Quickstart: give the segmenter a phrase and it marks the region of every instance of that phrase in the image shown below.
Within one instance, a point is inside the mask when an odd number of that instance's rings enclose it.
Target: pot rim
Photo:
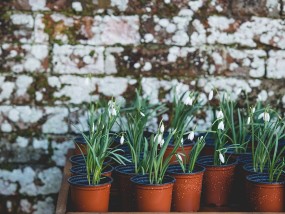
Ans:
[[[213,156],[209,155],[205,155],[207,156],[201,156],[201,157],[197,159],[197,164],[201,165],[205,167],[213,167],[222,168],[236,165],[238,164],[238,160],[237,159],[229,158],[229,160],[233,163],[229,163],[222,165],[206,164],[200,163],[200,160],[202,160],[206,158],[211,159],[213,159]]]
[[[136,175],[134,167],[134,164],[128,164],[124,165],[120,165],[115,167],[114,170],[115,172],[120,174],[127,175]],[[132,172],[128,172],[122,171],[125,169],[133,169],[133,170]]]
[[[72,176],[67,179],[69,180],[67,180],[70,185],[80,187],[98,187],[103,186],[109,184],[111,184],[113,182],[113,178],[111,177],[105,176],[101,176],[101,179],[107,179],[107,181],[100,183],[97,185],[89,185],[88,182],[87,177],[83,175],[74,175],[76,176]],[[79,180],[79,179],[84,180],[82,181],[87,183],[85,184],[77,184],[75,180],[74,182],[75,179]]]
[[[198,165],[195,165],[194,170],[196,172],[188,173],[184,173],[181,168],[180,165],[176,164],[171,166],[173,167],[177,167],[175,166],[179,167],[179,170],[178,168],[176,172],[174,168],[174,170],[169,169],[171,170],[167,170],[167,174],[168,173],[172,175],[194,175],[204,173],[206,170],[206,168],[202,166]],[[200,168],[200,170],[196,171],[195,170],[196,168]]]
[[[247,181],[258,185],[270,185],[274,186],[279,185],[284,185],[285,183],[285,176],[282,176],[281,174],[281,178],[283,178],[283,181],[272,182],[266,181],[264,180],[267,180],[269,176],[267,175],[269,174],[264,173],[261,173],[257,174],[253,174],[246,176]],[[259,180],[256,179],[261,179]]]
[[[185,139],[183,142],[182,146],[179,146],[178,148],[191,147],[196,143],[193,141],[192,141]],[[174,140],[173,142],[169,142],[168,147],[175,147],[175,145]]]
[[[83,136],[76,136],[73,140],[73,141],[75,144],[79,144],[86,145],[87,144]]]
[[[72,166],[70,169],[70,172],[74,174],[81,175],[85,175],[88,173],[86,172],[84,173],[80,171],[83,167],[84,169],[82,170],[86,169],[86,165],[74,165],[76,166]],[[102,173],[108,173],[113,171],[114,169],[114,167],[110,165],[106,165],[105,169],[102,170]]]
[[[171,181],[164,182],[161,184],[155,184],[145,183],[141,183],[134,180],[138,178],[147,179],[148,181],[148,175],[137,175],[132,177],[131,177],[130,181],[134,183],[134,184],[146,186],[163,186],[168,184],[172,184],[175,183],[176,179],[174,177],[166,175],[165,174],[164,179],[168,179]]]

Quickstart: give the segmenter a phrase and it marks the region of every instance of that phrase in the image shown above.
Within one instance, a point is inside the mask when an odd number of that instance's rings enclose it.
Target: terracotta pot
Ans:
[[[172,165],[168,171],[168,174],[176,179],[176,182],[174,183],[172,199],[172,211],[181,212],[197,212],[200,208],[200,202],[202,187],[203,176],[205,169],[204,167],[200,166],[196,166],[193,172],[191,173],[183,173],[182,169],[181,169],[180,165]]]
[[[86,166],[84,165],[76,165],[78,166],[73,166],[71,167],[70,171],[72,175],[72,176],[77,175],[85,175],[87,174],[86,170]],[[111,177],[112,175],[112,171],[115,169],[110,165],[108,165],[103,169],[101,174],[104,176],[106,176]]]
[[[140,212],[170,212],[173,186],[175,179],[169,176],[165,176],[164,181],[163,179],[163,184],[149,184],[149,180],[148,175],[139,175],[131,178],[131,180],[135,185],[136,196],[137,204],[137,211]]]
[[[237,166],[237,161],[233,159],[229,160],[227,165],[219,165],[217,166],[213,165],[213,156],[203,156],[197,160],[197,164],[204,166],[206,169],[203,180],[203,193],[202,197],[205,205],[210,205],[221,206],[229,204],[230,195],[232,188],[235,170],[236,164]]]
[[[121,202],[121,210],[125,212],[134,211],[135,211],[135,203],[136,205],[135,199],[134,186],[132,182],[130,181],[131,177],[135,176],[136,175],[134,165],[127,165],[123,166],[118,166],[115,168],[116,176],[117,174],[119,193],[119,198]]]
[[[250,191],[248,191],[248,194],[250,209],[255,212],[284,212],[285,210],[285,178],[281,177],[278,182],[271,182],[273,183],[268,182],[269,178],[267,174],[255,174],[247,176],[247,180],[248,186],[250,189]]]
[[[84,155],[72,155],[69,159],[70,163],[71,161],[72,166],[81,165],[86,165],[85,160],[83,156]],[[106,161],[105,159],[104,164],[109,164],[111,163],[111,159],[110,158],[106,158]],[[86,159],[86,154],[85,157]]]
[[[189,159],[189,155],[193,147],[194,143],[192,143],[192,142],[187,140],[183,142],[183,147],[178,147],[176,154],[179,153],[185,154],[182,156],[183,162],[187,161],[187,163]],[[164,154],[164,158],[168,157],[170,155],[174,148],[174,146],[173,144],[169,144]],[[175,155],[174,154],[170,161],[170,164],[176,164],[178,163],[177,159]]]
[[[70,184],[70,192],[72,207],[74,211],[83,212],[107,212],[108,210],[111,184],[113,180],[112,178],[103,176],[99,185],[89,185],[86,176],[73,176],[68,179],[68,181]]]
[[[73,140],[75,144],[75,149],[74,154],[77,155],[82,155],[82,154],[86,155],[87,153],[87,145],[83,136],[79,136],[77,137]]]

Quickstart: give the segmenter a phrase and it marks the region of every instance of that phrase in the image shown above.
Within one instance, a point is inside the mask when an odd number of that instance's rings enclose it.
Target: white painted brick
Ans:
[[[95,16],[93,24],[91,29],[93,36],[87,40],[83,40],[79,41],[83,44],[98,45],[108,45],[121,44],[126,45],[131,44],[138,45],[140,40],[139,27],[139,17],[136,15],[132,16]],[[87,35],[84,25],[81,29],[82,33]]]
[[[103,56],[104,49],[103,47],[99,47],[79,45],[74,46],[68,45],[64,45],[60,46],[55,43],[53,50],[53,55],[52,60],[54,68],[54,73],[67,74],[103,74],[104,72],[104,54]],[[88,57],[89,55],[90,59],[88,63],[84,62],[84,57]]]
[[[269,52],[269,57],[267,63],[267,77],[269,78],[280,79],[285,78],[285,51],[273,51],[273,50]]]

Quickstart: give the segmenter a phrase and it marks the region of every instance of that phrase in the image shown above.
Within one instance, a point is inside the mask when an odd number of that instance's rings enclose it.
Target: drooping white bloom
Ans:
[[[211,101],[213,98],[213,90],[211,90],[208,96],[208,100]]]
[[[117,115],[116,108],[115,110],[114,106],[113,106],[109,108],[109,116],[116,116]]]
[[[145,117],[145,114],[144,113],[140,111],[140,115],[143,117]]]
[[[225,160],[223,155],[221,154],[223,153],[219,153],[219,158],[221,162],[221,163],[225,163]]]
[[[176,154],[177,159],[178,157],[179,162],[183,162],[182,156],[180,154]]]
[[[181,140],[181,145],[183,145],[184,141],[183,137]]]
[[[120,144],[123,145],[124,143],[124,136],[122,135],[120,139]]]
[[[165,129],[164,126],[163,122],[160,127],[160,132],[163,133]]]
[[[269,122],[270,120],[270,116],[268,112],[263,112],[265,113],[261,113],[258,117],[258,119],[262,119],[261,118],[266,122]]]
[[[225,122],[221,121],[220,122],[218,125],[218,129],[220,130],[224,130],[224,123]]]
[[[160,147],[162,147],[163,146],[165,141],[164,140],[163,138],[159,143]]]
[[[192,98],[189,96],[187,96],[183,101],[184,104],[187,105],[192,106],[193,104],[193,98]]]
[[[249,125],[251,121],[251,118],[249,116],[247,120],[247,125]]]
[[[191,141],[193,140],[195,135],[194,131],[191,131],[189,134],[187,139]]]
[[[222,111],[218,111],[217,114],[217,119],[223,119],[224,117],[224,115]]]
[[[255,107],[252,108],[252,113],[256,112],[255,111]]]

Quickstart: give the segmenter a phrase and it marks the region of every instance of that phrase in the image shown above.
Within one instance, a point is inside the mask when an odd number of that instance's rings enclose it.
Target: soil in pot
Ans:
[[[251,211],[258,212],[284,212],[285,210],[285,177],[280,177],[279,181],[277,182],[268,182],[269,178],[267,174],[253,174],[248,176],[247,177],[247,181],[248,185],[247,185],[250,189],[248,193],[249,204]]]
[[[149,184],[149,179],[147,175],[139,175],[131,178],[131,181],[135,184],[135,188],[137,205],[137,211],[140,212],[170,212],[171,208],[171,203],[173,187],[175,180],[174,178],[169,176],[165,176],[162,184]]]
[[[197,212],[200,208],[200,202],[202,187],[203,176],[205,169],[204,167],[200,166],[196,166],[193,172],[191,173],[183,173],[183,172],[180,165],[172,165],[167,172],[170,176],[175,178],[176,182],[174,183],[172,199],[172,211],[181,212]]]
[[[70,192],[72,207],[73,211],[84,212],[107,212],[108,210],[111,184],[113,180],[111,177],[107,177],[103,176],[101,179],[100,183],[97,185],[89,185],[86,176],[73,176],[68,179],[68,181],[70,184]]]
[[[229,159],[228,164],[226,165],[219,165],[217,166],[213,165],[213,156],[203,156],[197,160],[197,164],[201,165],[206,168],[203,179],[203,188],[202,192],[203,204],[208,205],[221,206],[228,205],[230,197],[230,194],[232,190],[235,168],[237,164],[237,161],[233,159]]]
[[[130,164],[132,165],[127,165],[123,166],[123,165],[115,167],[115,172],[118,184],[119,192],[119,199],[121,202],[121,211],[127,212],[134,211],[135,211],[136,208],[135,203],[136,205],[135,197],[134,186],[132,182],[130,181],[131,177],[135,176],[136,175],[134,165]]]
[[[84,165],[77,165],[72,167],[71,167],[70,171],[72,175],[72,176],[79,175],[85,175],[87,174],[86,170],[86,166]],[[111,177],[112,176],[112,172],[114,169],[111,165],[107,165],[102,171],[102,175],[105,176]]]

